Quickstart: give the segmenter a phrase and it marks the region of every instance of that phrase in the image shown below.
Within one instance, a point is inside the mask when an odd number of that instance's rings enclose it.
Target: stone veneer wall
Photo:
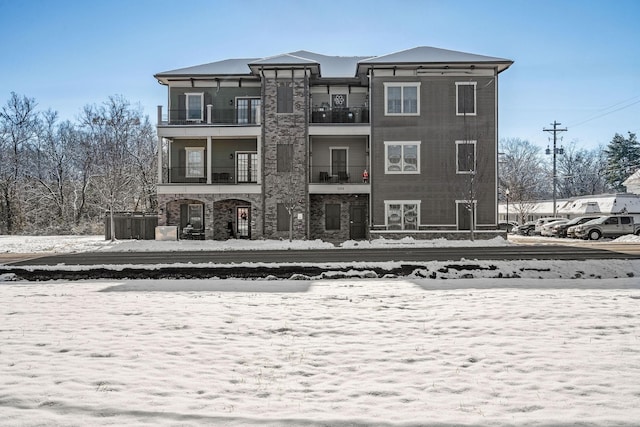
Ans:
[[[263,213],[261,196],[257,194],[226,194],[222,195],[208,194],[173,194],[169,195],[161,194],[158,198],[158,208],[164,210],[164,214],[158,214],[158,226],[180,225],[180,205],[187,203],[204,203],[204,211],[205,239],[224,239],[228,238],[227,225],[229,220],[234,215],[227,212],[237,206],[251,206],[251,239],[259,239],[263,237],[262,231],[263,227],[262,221]]]
[[[368,196],[364,195],[338,194],[329,194],[325,195],[311,195],[310,200],[310,239],[321,239],[329,241],[337,241],[342,242],[350,239],[350,210],[352,205],[365,205],[368,213]],[[325,204],[341,204],[340,226],[340,230],[325,230]],[[366,221],[368,225],[368,217]]]
[[[308,136],[307,132],[308,108],[308,80],[304,78],[294,78],[263,78],[264,101],[262,105],[264,114],[262,143],[264,214],[264,237],[269,238],[288,238],[289,231],[277,231],[277,204],[291,197],[298,201],[298,206],[294,213],[293,239],[307,239],[308,210]],[[292,82],[293,88],[293,113],[277,113],[277,90],[279,82]],[[278,172],[277,163],[277,144],[293,144],[293,157],[292,172]],[[299,213],[303,214],[301,220],[296,217]]]

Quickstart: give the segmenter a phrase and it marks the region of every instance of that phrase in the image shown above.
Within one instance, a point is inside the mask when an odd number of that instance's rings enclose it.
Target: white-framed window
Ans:
[[[258,98],[237,97],[236,100],[236,115],[238,124],[252,124],[259,123],[259,117],[258,115],[260,111],[261,102],[262,101]]]
[[[476,141],[455,141],[456,147],[456,174],[474,174],[476,171]]]
[[[185,93],[185,102],[186,116],[187,120],[192,121],[203,121],[203,115],[204,93],[200,92],[201,93]]]
[[[205,176],[205,157],[204,159],[205,147],[185,147],[186,154],[186,158],[185,165],[186,170],[185,173],[185,177],[190,178],[200,178]]]
[[[257,167],[258,163],[257,152],[236,152],[236,159],[237,165],[236,169],[237,173],[237,182],[242,183],[252,183],[257,182]]]
[[[416,116],[420,114],[420,83],[416,82],[408,82],[398,83],[384,82],[385,94],[385,115],[412,115]]]
[[[385,141],[385,174],[420,174],[420,141]]]
[[[388,230],[418,230],[418,226],[420,222],[420,206],[421,202],[418,200],[400,200],[396,201],[392,200],[385,200],[385,225]]]
[[[456,82],[456,115],[461,116],[476,116],[476,82]]]

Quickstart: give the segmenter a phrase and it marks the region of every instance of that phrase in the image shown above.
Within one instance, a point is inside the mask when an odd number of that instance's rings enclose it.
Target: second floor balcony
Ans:
[[[259,104],[254,104],[251,109],[251,105],[241,107],[215,108],[211,105],[207,105],[204,109],[188,109],[184,108],[167,110],[169,111],[165,114],[162,107],[158,105],[157,118],[159,126],[201,126],[205,125],[230,126],[253,126],[260,125],[261,116]]]

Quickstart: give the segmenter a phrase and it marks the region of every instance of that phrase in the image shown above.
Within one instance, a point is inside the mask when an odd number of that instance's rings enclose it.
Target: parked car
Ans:
[[[603,237],[617,237],[629,234],[636,234],[640,235],[640,225],[634,221],[634,216],[630,215],[607,215],[574,227],[574,232],[576,237],[586,239],[597,240]]]
[[[514,234],[525,235],[532,235],[535,227],[536,221],[529,221],[513,229]]]
[[[566,223],[570,220],[567,219],[562,219],[554,221],[548,222],[544,224],[540,227],[540,232],[541,236],[551,237],[553,236],[553,232],[552,231],[554,226]]]
[[[541,227],[545,224],[555,221],[563,219],[565,219],[561,217],[547,217],[543,218],[539,218],[535,223],[535,225],[534,230],[532,234],[535,234],[540,235],[541,233]]]
[[[601,217],[599,216],[581,216],[572,219],[567,222],[554,225],[551,230],[553,236],[564,238],[568,237],[568,229],[573,226],[579,225],[592,220]]]
[[[507,232],[508,233],[515,232],[515,228],[518,227],[518,223],[511,221],[507,221],[509,222],[500,222],[497,227],[501,230],[506,230]]]

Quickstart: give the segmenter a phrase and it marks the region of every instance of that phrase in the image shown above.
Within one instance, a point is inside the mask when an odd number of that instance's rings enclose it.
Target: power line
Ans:
[[[593,116],[575,124],[572,124],[571,127],[576,127],[589,122],[605,116],[622,110],[630,107],[636,104],[640,103],[640,95],[638,95],[604,108],[599,111],[605,111],[607,112]],[[635,101],[616,109],[609,111],[606,111],[617,106],[629,102],[635,100]]]

